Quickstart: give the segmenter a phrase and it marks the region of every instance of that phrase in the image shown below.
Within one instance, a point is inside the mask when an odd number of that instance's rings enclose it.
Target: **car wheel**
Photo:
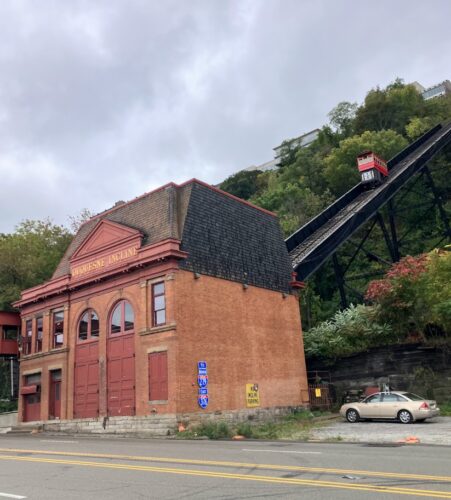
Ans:
[[[359,416],[358,412],[354,409],[348,409],[346,413],[346,418],[348,422],[353,423],[358,422],[359,418]]]
[[[405,424],[409,424],[413,422],[413,418],[411,413],[409,411],[405,410],[401,410],[398,414],[398,418],[401,423]]]

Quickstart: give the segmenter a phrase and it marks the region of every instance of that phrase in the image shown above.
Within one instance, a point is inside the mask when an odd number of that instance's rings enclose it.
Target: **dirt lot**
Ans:
[[[310,436],[312,440],[331,441],[359,442],[372,443],[395,443],[411,436],[417,437],[421,443],[428,444],[447,445],[451,445],[451,417],[437,417],[421,423],[403,424],[397,422],[367,421],[351,424],[340,418],[323,427],[312,429]]]

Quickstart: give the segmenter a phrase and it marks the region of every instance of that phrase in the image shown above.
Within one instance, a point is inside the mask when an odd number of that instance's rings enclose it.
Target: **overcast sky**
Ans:
[[[195,177],[215,184],[242,168],[270,160],[274,145],[327,123],[327,114],[340,100],[361,101],[370,87],[384,86],[398,76],[408,82],[416,80],[426,86],[451,78],[451,0],[331,0],[189,1],[113,0],[81,1],[69,0],[0,0],[0,232],[10,232],[20,220],[50,217],[57,223],[67,223],[68,216],[78,214],[85,206],[95,213],[111,206],[118,200],[127,200],[170,181],[180,182]]]

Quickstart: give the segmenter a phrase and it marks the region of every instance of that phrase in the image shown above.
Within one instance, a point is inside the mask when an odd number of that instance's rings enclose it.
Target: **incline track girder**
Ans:
[[[402,239],[397,235],[395,221],[395,211],[392,199],[416,174],[422,171],[426,175],[447,232],[447,237],[451,237],[448,218],[426,165],[432,158],[451,142],[451,122],[445,125],[438,125],[429,131],[402,151],[388,162],[389,176],[383,184],[371,190],[365,190],[361,183],[350,190],[325,210],[285,240],[298,280],[303,281],[321,266],[327,259],[335,254],[338,248],[369,220],[376,217],[390,251],[391,261],[398,261],[400,256],[399,243]],[[388,208],[390,235],[378,211],[386,204]],[[344,273],[336,259],[333,263],[339,285],[344,286]],[[377,256],[372,255],[379,260],[384,260]]]

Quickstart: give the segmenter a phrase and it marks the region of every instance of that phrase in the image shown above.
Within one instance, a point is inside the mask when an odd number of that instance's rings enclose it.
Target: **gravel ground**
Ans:
[[[403,424],[397,422],[367,421],[351,424],[342,419],[332,422],[324,427],[313,429],[310,435],[312,440],[328,441],[341,440],[345,442],[386,443],[395,443],[411,436],[418,438],[420,443],[427,444],[447,445],[451,446],[451,417],[437,417],[421,423]]]

